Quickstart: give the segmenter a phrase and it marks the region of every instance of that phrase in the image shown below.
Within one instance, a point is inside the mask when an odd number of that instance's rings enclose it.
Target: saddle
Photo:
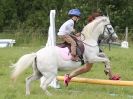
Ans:
[[[73,38],[77,45],[76,48],[76,53],[80,59],[82,66],[84,64],[83,55],[84,51],[84,47],[83,42],[74,37],[70,36]],[[65,42],[61,43],[56,45],[61,48],[69,47],[68,48],[70,53],[71,51],[71,45],[69,43]]]

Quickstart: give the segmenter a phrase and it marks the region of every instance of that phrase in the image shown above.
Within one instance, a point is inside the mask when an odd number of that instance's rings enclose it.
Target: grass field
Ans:
[[[133,99],[133,87],[114,86],[104,85],[85,84],[77,83],[70,83],[69,87],[65,88],[62,81],[60,81],[61,87],[62,88],[58,89],[48,88],[49,90],[53,95],[54,96],[46,96],[42,90],[39,86],[39,81],[33,82],[31,88],[31,95],[29,96],[25,96],[25,78],[31,74],[32,70],[31,68],[27,69],[20,77],[17,81],[15,85],[12,85],[10,78],[11,68],[9,68],[10,65],[18,60],[19,57],[23,55],[34,51],[35,52],[41,48],[42,47],[14,47],[10,48],[1,48],[0,51],[0,99]],[[132,50],[133,52],[133,45],[132,47],[131,45],[129,49],[123,49],[119,47],[113,46],[110,52],[107,47],[104,47],[104,50],[111,60],[111,62],[113,73],[117,73],[121,75],[121,79],[124,80],[133,80],[133,55]],[[108,79],[104,73],[103,71],[104,67],[102,63],[96,63],[90,72],[81,75],[78,77],[84,77],[102,79]],[[59,71],[59,75],[63,75],[68,72]]]

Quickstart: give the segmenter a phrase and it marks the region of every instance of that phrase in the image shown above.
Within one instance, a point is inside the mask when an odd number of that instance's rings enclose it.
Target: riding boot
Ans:
[[[65,74],[64,79],[64,83],[66,87],[67,87],[71,79],[69,76],[69,74]]]
[[[71,60],[74,61],[79,61],[79,59],[78,55],[72,55],[72,56]]]

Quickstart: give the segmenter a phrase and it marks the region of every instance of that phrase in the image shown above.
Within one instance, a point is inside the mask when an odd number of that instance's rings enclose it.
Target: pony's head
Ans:
[[[114,40],[118,39],[118,37],[115,31],[114,30],[114,29],[111,24],[109,18],[110,17],[103,17],[106,19],[103,19],[104,23],[103,21],[104,30],[103,28],[103,33],[102,34],[104,38],[108,38]]]
[[[92,39],[98,40],[98,37],[101,35],[105,38],[117,39],[118,37],[113,28],[111,24],[110,23],[109,17],[103,16],[98,16],[100,17],[96,17],[95,20],[94,20],[90,23],[85,26],[82,32],[82,33],[85,37],[87,39],[94,38]]]

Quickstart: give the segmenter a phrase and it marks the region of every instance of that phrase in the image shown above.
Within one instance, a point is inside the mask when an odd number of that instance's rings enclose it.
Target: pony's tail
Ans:
[[[27,54],[21,57],[20,58],[16,63],[11,66],[14,68],[12,72],[11,78],[14,82],[20,74],[26,69],[30,66],[31,66],[31,65],[33,62],[36,56],[36,53],[30,53],[32,54]]]

